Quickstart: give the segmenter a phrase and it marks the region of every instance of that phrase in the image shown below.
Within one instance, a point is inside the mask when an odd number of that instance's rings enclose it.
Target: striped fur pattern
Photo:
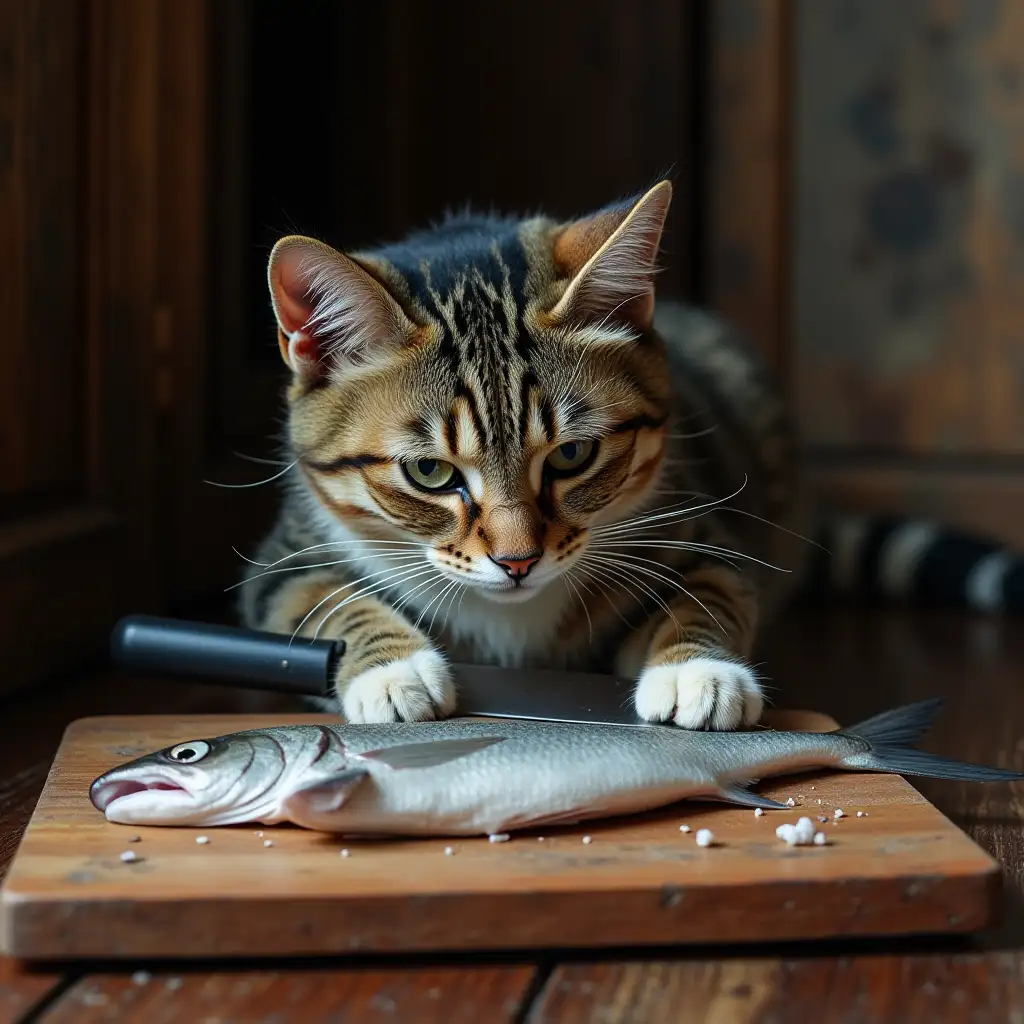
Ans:
[[[644,195],[568,223],[463,216],[369,253],[343,254],[307,237],[281,239],[270,258],[269,279],[283,358],[293,373],[288,395],[289,474],[280,518],[248,572],[241,610],[248,626],[303,636],[343,636],[348,645],[335,681],[339,706],[351,722],[416,720],[449,714],[456,701],[446,660],[618,671],[636,679],[635,704],[643,718],[694,728],[729,729],[758,720],[764,695],[748,659],[760,621],[785,591],[802,552],[778,526],[795,526],[799,507],[793,441],[776,388],[754,353],[713,317],[677,304],[654,301],[656,258],[672,189],[665,181]]]

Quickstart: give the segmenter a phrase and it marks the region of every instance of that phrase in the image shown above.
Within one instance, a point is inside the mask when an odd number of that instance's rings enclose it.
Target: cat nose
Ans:
[[[520,580],[526,577],[536,563],[540,560],[542,553],[538,551],[526,555],[500,556],[489,555],[490,560],[503,568],[507,575],[514,580]]]

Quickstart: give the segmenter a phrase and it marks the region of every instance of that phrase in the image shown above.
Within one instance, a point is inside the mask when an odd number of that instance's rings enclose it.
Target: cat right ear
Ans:
[[[347,364],[354,365],[370,362],[375,355],[397,350],[408,342],[416,328],[382,285],[356,261],[321,242],[301,236],[288,236],[278,241],[271,252],[268,267],[268,281],[275,314],[279,325],[282,356],[295,375],[307,379],[321,377]]]

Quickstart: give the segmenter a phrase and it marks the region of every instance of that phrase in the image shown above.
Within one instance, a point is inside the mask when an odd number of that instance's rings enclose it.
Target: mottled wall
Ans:
[[[795,155],[793,203],[792,362],[802,422],[809,445],[815,450],[971,457],[1024,453],[1024,3],[1016,0],[803,0],[797,4],[794,43]]]
[[[790,219],[787,364],[814,476],[826,493],[854,505],[932,515],[1024,544],[1024,291],[1024,2],[1016,0],[796,0],[789,10],[792,45]]]

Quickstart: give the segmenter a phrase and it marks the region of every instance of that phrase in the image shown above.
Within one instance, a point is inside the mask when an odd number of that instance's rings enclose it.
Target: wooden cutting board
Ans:
[[[994,922],[1000,878],[997,864],[900,777],[846,773],[795,776],[762,785],[761,791],[779,800],[796,799],[793,811],[764,813],[693,802],[632,818],[519,834],[504,843],[475,840],[343,840],[290,827],[140,828],[110,824],[92,807],[87,794],[92,779],[115,765],[181,740],[273,724],[323,722],[326,716],[105,717],[80,720],[69,727],[1,893],[3,951],[20,958],[241,956],[766,941],[978,931]],[[790,848],[776,838],[774,828],[803,814],[826,817],[827,846]],[[833,720],[809,712],[775,712],[768,723],[778,728],[830,730]],[[717,844],[703,850],[694,843],[697,828],[712,828]],[[128,849],[139,857],[131,864],[118,859]],[[833,821],[837,805],[847,816]]]

